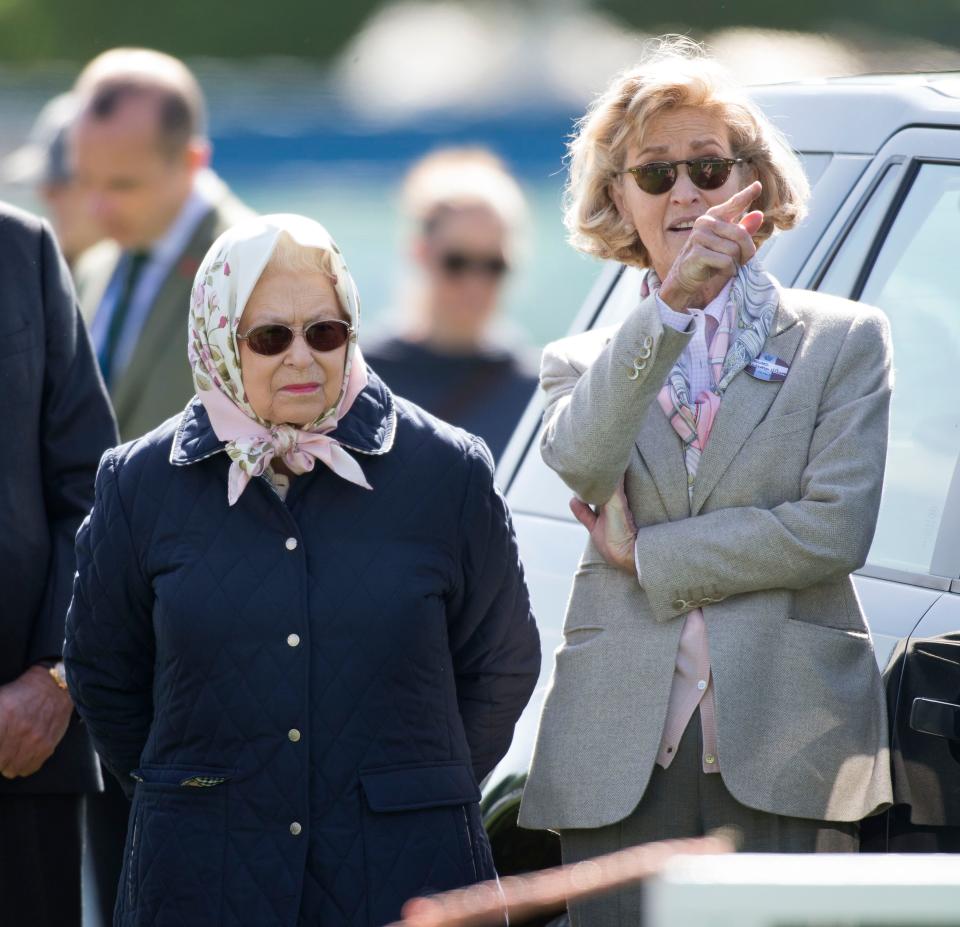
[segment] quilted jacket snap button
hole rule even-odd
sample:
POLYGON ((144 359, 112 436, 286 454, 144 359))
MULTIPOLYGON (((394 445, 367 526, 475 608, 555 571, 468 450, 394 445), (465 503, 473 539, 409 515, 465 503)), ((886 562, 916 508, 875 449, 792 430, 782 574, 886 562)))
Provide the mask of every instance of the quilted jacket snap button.
POLYGON ((287 550, 293 551, 298 547, 298 543, 297 538, 291 537, 286 540, 285 545, 287 550))
POLYGON ((290 824, 289 828, 290 832, 293 836, 297 836, 301 834, 302 830, 302 825, 298 822, 295 821, 290 824))

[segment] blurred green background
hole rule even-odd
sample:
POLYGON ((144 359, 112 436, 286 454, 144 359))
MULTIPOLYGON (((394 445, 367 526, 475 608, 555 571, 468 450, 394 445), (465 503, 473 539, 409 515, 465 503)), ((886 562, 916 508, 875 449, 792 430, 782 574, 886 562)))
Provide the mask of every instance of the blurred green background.
MULTIPOLYGON (((182 56, 245 58, 277 55, 329 61, 384 3, 374 0, 351 0, 347 3, 317 2, 313 0, 273 0, 268 4, 227 0, 170 0, 154 3, 107 0, 83 3, 74 0, 0 0, 0 60, 40 66, 48 60, 83 61, 109 45, 148 44, 182 56)), ((628 26, 652 33, 674 30, 699 35, 718 29, 743 27, 843 34, 888 33, 960 46, 960 0, 806 0, 802 3, 784 3, 771 0, 729 0, 725 2, 674 0, 661 6, 629 0, 599 0, 588 5, 600 13, 609 13, 628 26)), ((526 10, 547 19, 572 7, 570 3, 520 0, 509 5, 516 10, 526 10)))

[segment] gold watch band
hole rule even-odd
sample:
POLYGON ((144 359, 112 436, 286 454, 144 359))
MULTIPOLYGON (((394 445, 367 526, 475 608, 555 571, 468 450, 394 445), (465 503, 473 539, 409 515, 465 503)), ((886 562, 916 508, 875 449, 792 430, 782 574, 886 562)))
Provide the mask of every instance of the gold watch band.
POLYGON ((59 688, 66 691, 68 689, 65 672, 65 667, 63 661, 59 661, 49 668, 48 672, 59 688))

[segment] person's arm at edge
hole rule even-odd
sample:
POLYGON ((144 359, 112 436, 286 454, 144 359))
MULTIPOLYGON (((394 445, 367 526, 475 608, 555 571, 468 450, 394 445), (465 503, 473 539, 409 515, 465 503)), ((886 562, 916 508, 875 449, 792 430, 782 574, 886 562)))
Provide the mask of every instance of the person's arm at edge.
POLYGON ((493 461, 481 439, 473 439, 470 451, 470 474, 461 516, 460 581, 449 603, 448 630, 459 707, 478 783, 492 770, 509 748, 515 725, 531 695, 539 675, 541 660, 539 635, 531 610, 518 549, 506 503, 493 481, 493 461))
POLYGON ((46 590, 32 633, 27 659, 30 665, 61 658, 65 617, 70 600, 76 563, 75 542, 77 530, 93 504, 95 475, 102 453, 118 441, 114 417, 78 307, 69 272, 48 226, 43 222, 40 253, 45 329, 45 368, 40 432, 45 507, 51 536, 51 553, 46 590))
POLYGON ((73 597, 67 617, 64 657, 68 684, 79 713, 87 725, 98 754, 129 795, 134 787, 129 774, 137 766, 152 723, 153 709, 152 692, 155 645, 152 628, 152 589, 144 574, 120 491, 118 451, 108 451, 103 458, 96 478, 96 496, 93 510, 81 527, 77 537, 77 568, 73 597))

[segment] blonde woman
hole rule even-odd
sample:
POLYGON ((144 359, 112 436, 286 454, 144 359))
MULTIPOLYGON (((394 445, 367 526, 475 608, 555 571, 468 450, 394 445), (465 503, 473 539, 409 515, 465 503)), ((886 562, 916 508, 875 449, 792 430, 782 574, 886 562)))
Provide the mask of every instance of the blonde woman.
MULTIPOLYGON (((803 215, 808 188, 797 159, 766 118, 696 46, 671 39, 646 63, 617 77, 587 112, 572 143, 567 221, 575 248, 647 270, 633 310, 620 327, 570 337, 546 347, 540 377, 547 398, 541 454, 577 496, 570 505, 590 534, 573 588, 521 812, 522 826, 559 830, 566 862, 649 840, 698 835, 725 824, 739 828, 747 851, 853 851, 858 845, 858 820, 885 807, 891 798, 884 702, 869 632, 849 575, 864 562, 874 529, 884 469, 891 367, 888 322, 873 308, 780 286, 756 258, 757 247, 778 229, 791 228, 803 215)), ((639 895, 628 893, 575 908, 572 923, 594 927, 638 922, 639 895)))

